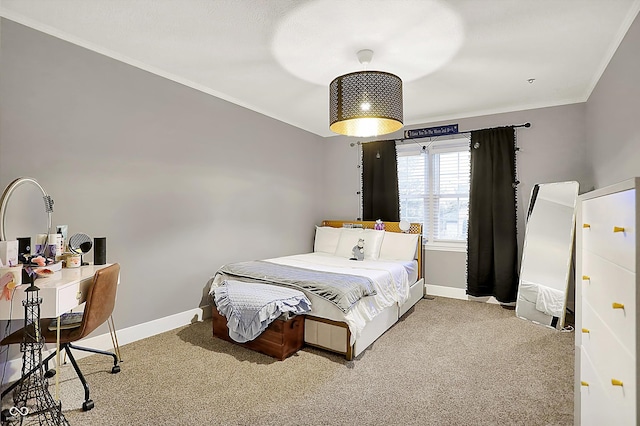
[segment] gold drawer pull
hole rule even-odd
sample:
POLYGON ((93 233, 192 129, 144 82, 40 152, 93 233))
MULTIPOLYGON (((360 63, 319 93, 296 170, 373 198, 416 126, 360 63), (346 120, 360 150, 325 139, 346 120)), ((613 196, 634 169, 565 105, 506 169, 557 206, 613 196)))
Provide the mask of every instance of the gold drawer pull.
POLYGON ((581 386, 585 386, 587 387, 589 386, 588 382, 584 381, 581 381, 581 386))
POLYGON ((583 275, 582 278, 582 280, 589 280, 590 282, 590 276, 586 275, 583 275))
POLYGON ((581 226, 584 228, 589 228, 592 226, 589 224, 585 223, 581 226))
POLYGON ((614 386, 623 386, 623 382, 619 380, 611 378, 611 384, 614 386))
POLYGON ((613 302, 612 304, 612 308, 615 309, 624 309, 624 304, 616 302, 613 302))
POLYGON ((582 333, 590 333, 590 330, 586 328, 582 328, 582 333))
POLYGON ((625 232, 625 228, 624 227, 620 227, 614 226, 613 231, 615 233, 621 232, 625 232))

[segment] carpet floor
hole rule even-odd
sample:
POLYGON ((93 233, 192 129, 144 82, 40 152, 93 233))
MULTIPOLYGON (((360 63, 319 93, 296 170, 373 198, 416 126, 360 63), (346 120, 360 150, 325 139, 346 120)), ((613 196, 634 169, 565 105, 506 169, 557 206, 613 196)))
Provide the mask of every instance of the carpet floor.
POLYGON ((112 375, 110 358, 94 354, 78 361, 89 383, 96 408, 87 412, 81 412, 83 397, 82 388, 70 365, 61 366, 60 395, 64 414, 71 425, 253 425, 573 425, 574 333, 557 331, 517 318, 514 311, 495 305, 435 297, 422 300, 393 327, 352 362, 326 351, 306 347, 285 361, 280 361, 213 337, 210 319, 122 346, 122 372, 112 375))

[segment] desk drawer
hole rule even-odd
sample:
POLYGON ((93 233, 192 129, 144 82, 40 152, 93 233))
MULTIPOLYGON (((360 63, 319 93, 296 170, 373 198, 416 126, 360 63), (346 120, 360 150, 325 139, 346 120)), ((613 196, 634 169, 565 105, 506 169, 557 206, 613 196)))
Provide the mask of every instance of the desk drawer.
POLYGON ((60 289, 58 293, 58 312, 66 312, 85 302, 87 296, 88 290, 93 282, 93 278, 89 278, 60 289))

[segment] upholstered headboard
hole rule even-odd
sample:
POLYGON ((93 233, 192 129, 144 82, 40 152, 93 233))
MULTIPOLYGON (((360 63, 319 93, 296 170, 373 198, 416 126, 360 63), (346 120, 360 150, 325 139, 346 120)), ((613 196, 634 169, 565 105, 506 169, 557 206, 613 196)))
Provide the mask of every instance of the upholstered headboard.
MULTIPOLYGON (((415 259, 416 258, 418 265, 418 279, 423 278, 423 260, 422 237, 422 224, 418 223, 411 223, 407 233, 419 235, 415 259)), ((375 229, 376 221, 353 221, 331 220, 323 220, 322 225, 336 228, 340 228, 351 225, 354 227, 360 227, 364 229, 375 229)), ((401 233, 400 224, 399 222, 384 222, 384 231, 401 233)))

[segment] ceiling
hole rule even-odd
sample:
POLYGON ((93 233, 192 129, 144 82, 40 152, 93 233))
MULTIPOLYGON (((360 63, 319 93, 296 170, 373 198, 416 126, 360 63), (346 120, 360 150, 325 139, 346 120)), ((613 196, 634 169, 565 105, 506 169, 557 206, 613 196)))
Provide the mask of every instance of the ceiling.
POLYGON ((321 136, 334 136, 328 126, 328 84, 338 75, 365 69, 356 58, 356 51, 369 48, 375 52, 368 69, 396 73, 404 82, 404 126, 586 101, 640 8, 640 0, 227 0, 0 0, 1 16, 266 115, 321 136))

